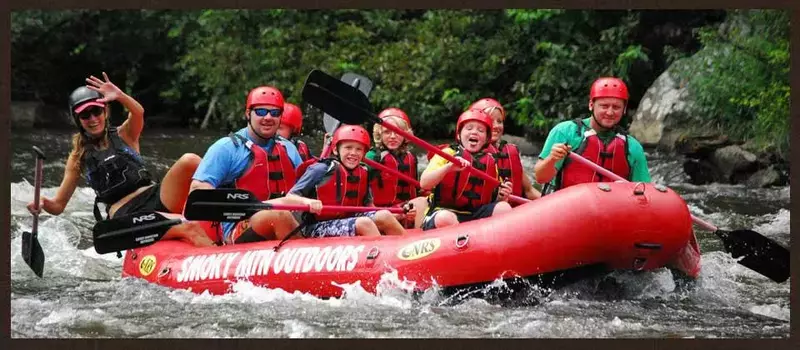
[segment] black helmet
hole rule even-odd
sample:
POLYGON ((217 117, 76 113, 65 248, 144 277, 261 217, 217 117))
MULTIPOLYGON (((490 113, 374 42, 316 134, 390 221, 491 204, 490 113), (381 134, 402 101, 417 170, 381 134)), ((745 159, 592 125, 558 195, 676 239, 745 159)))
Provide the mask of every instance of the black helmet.
POLYGON ((74 90, 70 95, 68 101, 70 115, 72 116, 73 120, 82 133, 83 131, 78 116, 75 112, 76 108, 87 102, 92 101, 99 99, 103 97, 100 93, 89 88, 83 85, 74 90))

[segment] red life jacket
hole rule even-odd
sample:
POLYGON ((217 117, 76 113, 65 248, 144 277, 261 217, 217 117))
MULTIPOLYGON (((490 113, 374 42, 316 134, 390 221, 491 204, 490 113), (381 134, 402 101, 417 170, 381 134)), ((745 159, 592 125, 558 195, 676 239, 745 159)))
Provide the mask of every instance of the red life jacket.
MULTIPOLYGON (((395 175, 391 173, 383 171, 375 171, 370 180, 370 184, 374 200, 375 206, 390 206, 407 201, 417 196, 417 191, 415 186, 405 181, 400 179, 395 175)), ((398 158, 389 151, 382 151, 380 155, 379 163, 417 180, 418 179, 416 158, 412 153, 407 151, 398 158)))
POLYGON ((261 201, 285 196, 295 183, 296 180, 294 167, 289 157, 285 146, 276 140, 269 154, 264 149, 238 134, 234 134, 236 137, 231 136, 237 146, 236 138, 238 137, 251 152, 251 157, 248 167, 239 178, 236 179, 234 183, 235 187, 247 190, 251 192, 261 201))
MULTIPOLYGON (((323 205, 360 206, 365 206, 364 202, 369 188, 367 170, 362 164, 351 171, 347 169, 337 160, 332 159, 320 161, 329 164, 328 168, 322 182, 318 183, 315 187, 317 199, 321 201, 323 205)), ((321 221, 349 217, 352 213, 336 213, 332 212, 319 215, 315 215, 316 221, 321 221)))
MULTIPOLYGON (((578 127, 578 134, 583 136, 583 140, 579 146, 574 152, 612 172, 630 181, 631 169, 627 159, 628 153, 627 137, 624 133, 618 132, 606 145, 592 128, 587 129, 581 120, 576 120, 578 127)), ((592 182, 611 182, 612 180, 605 177, 596 172, 591 168, 582 164, 572 162, 568 159, 566 159, 559 173, 558 185, 557 189, 565 188, 577 184, 592 182)))
POLYGON ((518 196, 523 196, 523 169, 519 151, 516 145, 511 144, 504 140, 500 140, 499 145, 499 149, 492 145, 487 148, 495 158, 498 170, 498 174, 501 179, 510 179, 513 185, 512 194, 518 196))
POLYGON ((307 161, 309 159, 313 158, 310 153, 310 151, 306 143, 301 140, 297 138, 292 138, 291 141, 296 147, 300 156, 303 161, 307 161))
MULTIPOLYGON (((497 185, 486 184, 482 178, 473 175, 465 170, 458 172, 449 172, 433 190, 434 195, 431 208, 437 206, 457 210, 472 211, 483 205, 493 202, 496 196, 497 185)), ((497 175, 496 163, 493 156, 485 150, 477 154, 475 158, 468 152, 463 150, 459 145, 455 156, 459 156, 471 162, 473 167, 483 171, 495 179, 497 175)))

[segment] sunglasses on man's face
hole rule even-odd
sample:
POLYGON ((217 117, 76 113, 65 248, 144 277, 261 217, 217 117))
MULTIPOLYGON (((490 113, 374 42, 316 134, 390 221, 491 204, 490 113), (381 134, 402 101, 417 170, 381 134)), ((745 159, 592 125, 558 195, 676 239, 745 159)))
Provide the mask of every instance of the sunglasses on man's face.
POLYGON ((257 108, 253 109, 254 114, 259 117, 265 117, 269 115, 273 117, 280 117, 282 113, 282 109, 274 109, 260 108, 257 108))
POLYGON ((78 117, 83 120, 88 120, 93 116, 99 116, 103 114, 105 110, 104 109, 104 108, 93 106, 95 107, 90 107, 78 114, 78 117))

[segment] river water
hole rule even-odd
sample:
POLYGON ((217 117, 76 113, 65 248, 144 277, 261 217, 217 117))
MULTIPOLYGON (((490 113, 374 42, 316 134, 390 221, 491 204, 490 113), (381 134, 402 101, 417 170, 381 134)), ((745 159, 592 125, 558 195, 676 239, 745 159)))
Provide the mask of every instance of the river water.
MULTIPOLYGON (((378 296, 367 293, 357 285, 343 285, 343 298, 322 300, 309 295, 262 288, 241 281, 233 286, 234 293, 222 296, 200 295, 148 284, 138 279, 120 279, 121 261, 113 254, 98 255, 90 245, 94 192, 82 183, 62 215, 55 217, 45 213, 40 217, 39 238, 46 256, 44 278, 36 278, 20 256, 21 232, 31 229, 31 219, 24 206, 33 198, 33 145, 39 146, 47 154, 43 195, 53 196, 63 175, 65 159, 70 147, 68 132, 55 130, 19 131, 12 131, 11 192, 11 337, 16 338, 262 338, 373 338, 377 337, 446 338, 480 337, 489 338, 788 338, 790 329, 790 281, 778 284, 742 266, 721 251, 721 243, 711 232, 696 232, 702 251, 702 273, 698 280, 687 286, 665 269, 638 274, 615 273, 608 277, 582 281, 559 290, 540 293, 534 306, 507 306, 472 298, 453 305, 434 289, 416 296, 392 273, 383 276, 386 282, 378 296)), ((754 189, 729 185, 690 186, 681 170, 681 158, 651 152, 648 156, 654 181, 672 187, 686 199, 692 213, 723 228, 749 228, 789 246, 789 187, 754 189)), ((173 161, 186 151, 202 154, 220 133, 196 133, 186 130, 146 130, 141 141, 142 152, 151 169, 161 178, 173 161)), ((525 156, 525 169, 532 169, 534 159, 525 156)))

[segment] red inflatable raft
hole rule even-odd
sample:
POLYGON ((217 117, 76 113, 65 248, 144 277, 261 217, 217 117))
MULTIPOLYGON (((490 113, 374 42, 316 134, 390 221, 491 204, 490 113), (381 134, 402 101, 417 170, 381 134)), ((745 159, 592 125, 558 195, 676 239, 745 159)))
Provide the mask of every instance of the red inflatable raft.
POLYGON ((365 290, 374 294, 381 275, 394 269, 400 278, 415 282, 416 289, 421 291, 434 286, 454 288, 492 282, 498 279, 529 278, 600 265, 605 270, 646 270, 671 266, 694 278, 699 274, 700 253, 694 238, 690 214, 684 201, 670 189, 643 183, 594 183, 574 186, 513 209, 510 213, 425 232, 415 230, 404 236, 351 237, 289 240, 275 253, 272 248, 279 242, 271 241, 203 248, 196 248, 179 241, 160 241, 145 247, 128 251, 125 255, 122 274, 173 288, 216 294, 229 293, 233 282, 246 279, 255 285, 307 293, 323 298, 341 296, 343 290, 334 284, 359 282, 365 290))

